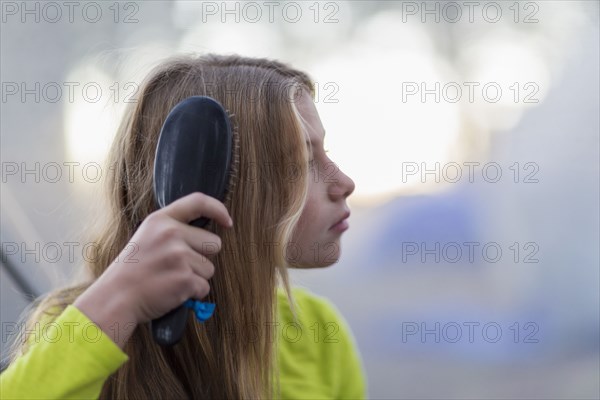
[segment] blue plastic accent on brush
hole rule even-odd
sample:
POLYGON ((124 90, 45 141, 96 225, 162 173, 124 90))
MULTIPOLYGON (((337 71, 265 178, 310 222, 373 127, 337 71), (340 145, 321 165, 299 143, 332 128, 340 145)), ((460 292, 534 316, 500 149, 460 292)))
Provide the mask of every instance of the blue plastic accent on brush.
POLYGON ((184 307, 188 308, 193 310, 196 316, 197 320, 201 323, 205 322, 213 313, 215 309, 216 305, 213 303, 201 302, 197 300, 189 299, 184 303, 184 307))

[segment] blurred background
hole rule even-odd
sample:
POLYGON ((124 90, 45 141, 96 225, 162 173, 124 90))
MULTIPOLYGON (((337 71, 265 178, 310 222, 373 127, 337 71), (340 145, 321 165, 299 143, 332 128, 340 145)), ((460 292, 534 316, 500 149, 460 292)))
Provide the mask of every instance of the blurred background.
POLYGON ((595 1, 429 2, 364 1, 260 2, 151 1, 141 2, 2 2, 0 65, 2 96, 0 121, 2 166, 1 215, 2 264, 1 285, 2 359, 14 335, 14 324, 28 302, 22 288, 41 294, 68 281, 81 266, 84 246, 78 239, 91 214, 106 171, 99 168, 127 101, 135 101, 137 86, 146 73, 164 57, 183 52, 212 52, 276 58, 308 71, 317 83, 317 106, 327 132, 325 146, 338 166, 354 179, 357 188, 350 200, 352 228, 343 235, 341 261, 326 269, 292 272, 292 281, 332 300, 352 327, 367 373, 370 398, 511 399, 596 399, 600 397, 599 156, 599 3, 595 1))

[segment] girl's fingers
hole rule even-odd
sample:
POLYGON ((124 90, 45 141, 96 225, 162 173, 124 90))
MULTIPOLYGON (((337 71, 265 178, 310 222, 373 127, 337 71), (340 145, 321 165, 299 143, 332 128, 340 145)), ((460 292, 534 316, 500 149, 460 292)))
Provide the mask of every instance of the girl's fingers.
POLYGON ((206 280, 198 278, 200 279, 196 279, 192 282, 193 288, 193 295, 189 297, 196 299, 202 299, 208 295, 210 291, 210 286, 209 284, 206 280))
POLYGON ((204 256, 200 254, 194 253, 190 258, 190 264, 195 274, 207 280, 211 279, 215 272, 215 268, 213 263, 204 256))
POLYGON ((196 192, 183 197, 177 200, 165 207, 160 211, 177 220, 186 224, 198 218, 203 217, 211 219, 225 227, 231 226, 229 213, 223 203, 212 197, 199 192, 196 192))
POLYGON ((183 233, 184 240, 189 246, 197 252, 204 255, 216 255, 221 249, 222 242, 219 236, 209 231, 190 225, 178 222, 179 228, 183 233))

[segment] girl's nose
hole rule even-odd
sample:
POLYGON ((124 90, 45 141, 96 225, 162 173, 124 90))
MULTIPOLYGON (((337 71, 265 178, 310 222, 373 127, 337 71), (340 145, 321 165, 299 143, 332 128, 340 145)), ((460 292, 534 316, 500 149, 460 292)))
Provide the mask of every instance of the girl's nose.
POLYGON ((335 201, 341 198, 345 199, 352 194, 355 189, 355 184, 353 180, 342 171, 338 168, 337 172, 333 178, 333 182, 329 189, 329 194, 332 200, 335 201))

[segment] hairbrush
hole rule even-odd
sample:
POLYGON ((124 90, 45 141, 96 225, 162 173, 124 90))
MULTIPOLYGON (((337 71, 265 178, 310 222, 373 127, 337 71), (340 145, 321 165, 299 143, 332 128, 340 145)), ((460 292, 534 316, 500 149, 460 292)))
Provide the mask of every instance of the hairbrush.
MULTIPOLYGON (((201 192, 226 203, 231 192, 231 177, 237 173, 237 130, 232 126, 229 113, 215 99, 205 96, 192 96, 181 101, 169 112, 161 129, 155 156, 153 186, 155 200, 158 207, 162 208, 176 200, 194 192, 201 192)), ((210 317, 216 305, 191 299, 160 317, 151 321, 151 330, 155 341, 160 345, 169 346, 176 344, 182 338, 188 314, 188 309, 193 308, 200 323, 210 317)), ((203 228, 211 221, 205 216, 189 223, 194 226, 203 228)))

